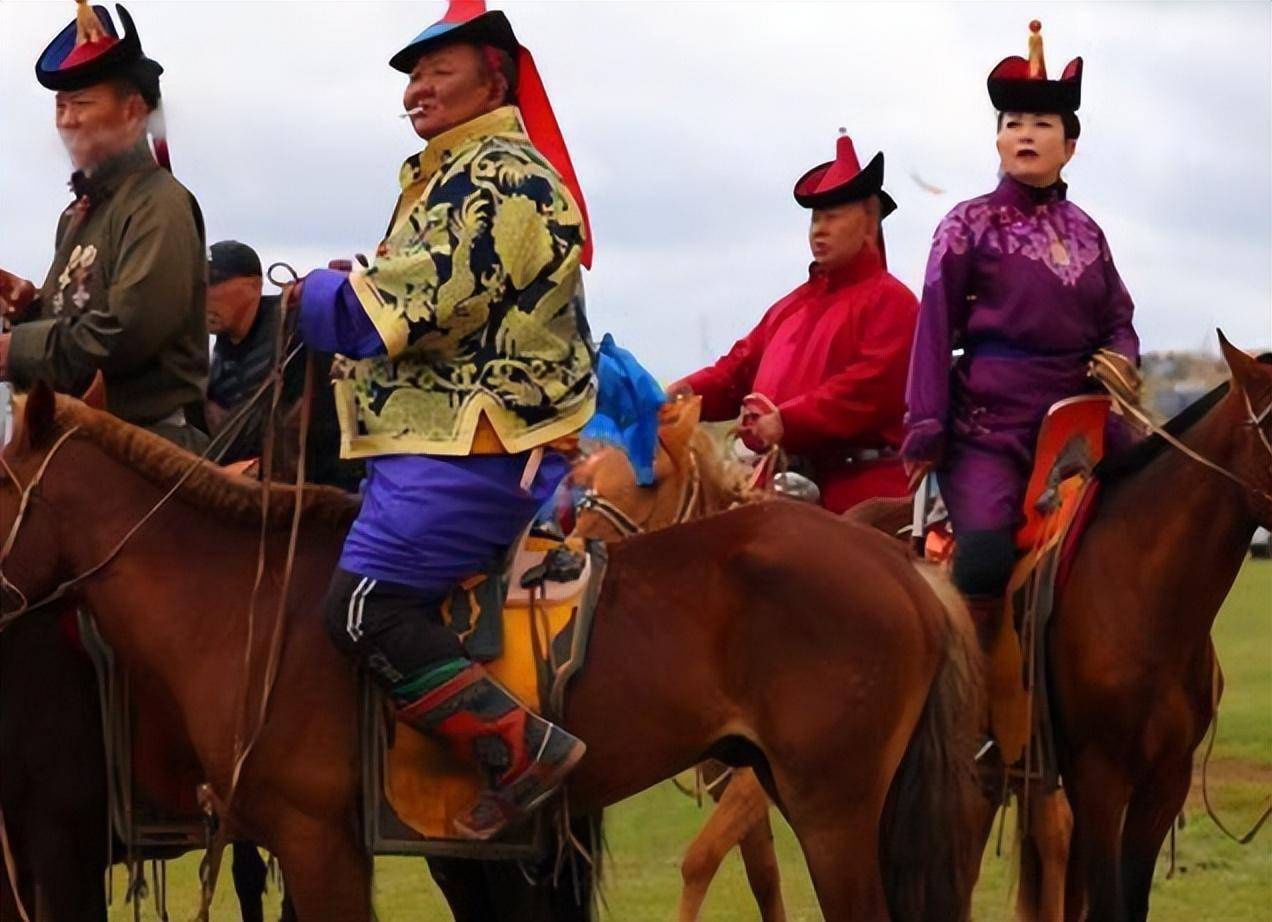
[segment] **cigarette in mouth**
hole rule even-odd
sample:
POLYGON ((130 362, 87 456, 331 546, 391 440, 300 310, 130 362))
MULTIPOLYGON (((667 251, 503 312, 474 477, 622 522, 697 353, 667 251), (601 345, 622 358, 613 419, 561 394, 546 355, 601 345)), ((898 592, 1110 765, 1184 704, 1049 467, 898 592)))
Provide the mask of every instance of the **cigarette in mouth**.
POLYGON ((405 112, 398 116, 400 118, 408 118, 423 112, 423 107, 417 106, 405 112))

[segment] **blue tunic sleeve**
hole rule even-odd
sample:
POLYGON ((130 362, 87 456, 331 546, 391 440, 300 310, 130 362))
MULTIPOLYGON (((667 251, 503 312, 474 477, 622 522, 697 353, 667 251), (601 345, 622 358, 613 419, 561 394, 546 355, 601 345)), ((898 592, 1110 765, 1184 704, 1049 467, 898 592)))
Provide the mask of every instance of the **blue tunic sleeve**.
POLYGON ((301 294, 299 325, 300 334, 306 345, 319 352, 335 353, 356 359, 386 354, 385 345, 379 333, 354 293, 345 273, 327 269, 319 269, 309 273, 305 278, 301 294))

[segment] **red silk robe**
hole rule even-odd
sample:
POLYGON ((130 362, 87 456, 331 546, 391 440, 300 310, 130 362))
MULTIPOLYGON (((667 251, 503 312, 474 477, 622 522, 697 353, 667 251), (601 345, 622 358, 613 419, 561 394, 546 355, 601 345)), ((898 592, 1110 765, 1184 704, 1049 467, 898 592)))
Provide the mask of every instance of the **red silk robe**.
POLYGON ((716 363, 689 376, 686 381, 702 399, 703 418, 711 422, 736 418, 742 401, 749 393, 761 392, 779 407, 784 429, 782 448, 811 461, 824 506, 837 513, 874 496, 905 496, 906 478, 897 453, 904 434, 905 389, 918 309, 916 297, 884 269, 877 252, 864 251, 848 265, 828 275, 814 265, 809 280, 772 306, 755 328, 716 363))

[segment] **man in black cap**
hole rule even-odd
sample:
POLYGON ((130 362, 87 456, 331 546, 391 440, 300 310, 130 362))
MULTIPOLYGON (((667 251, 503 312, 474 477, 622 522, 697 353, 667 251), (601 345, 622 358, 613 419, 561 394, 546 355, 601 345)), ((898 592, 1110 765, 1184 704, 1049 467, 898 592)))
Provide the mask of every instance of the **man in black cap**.
POLYGON ((127 34, 120 38, 108 14, 80 2, 78 16, 48 46, 35 67, 38 82, 56 92, 57 127, 75 169, 71 182, 76 198, 59 219, 53 263, 41 288, 0 269, 0 312, 17 324, 12 333, 0 333, 0 378, 24 388, 41 379, 63 393, 82 394, 99 371, 105 378, 107 407, 118 416, 197 452, 206 444, 206 437, 186 420, 186 408, 200 405, 207 374, 203 221, 196 199, 169 173, 159 114, 161 67, 143 54, 135 26, 124 8, 116 7, 127 34), (153 135, 154 153, 146 140, 153 135))
MULTIPOLYGON (((239 409, 257 393, 277 361, 280 308, 278 295, 264 295, 262 265, 257 252, 242 242, 227 240, 213 244, 209 250, 207 312, 208 329, 215 337, 204 415, 216 443, 211 456, 224 465, 262 457, 271 402, 266 394, 232 426, 228 425, 239 409)), ((363 464, 339 459, 339 426, 329 380, 332 355, 315 353, 315 370, 306 458, 306 480, 338 486, 350 491, 356 490, 362 475, 363 464)), ((274 475, 287 478, 294 476, 298 450, 299 402, 303 394, 306 352, 303 347, 284 368, 280 419, 278 423, 274 475)))

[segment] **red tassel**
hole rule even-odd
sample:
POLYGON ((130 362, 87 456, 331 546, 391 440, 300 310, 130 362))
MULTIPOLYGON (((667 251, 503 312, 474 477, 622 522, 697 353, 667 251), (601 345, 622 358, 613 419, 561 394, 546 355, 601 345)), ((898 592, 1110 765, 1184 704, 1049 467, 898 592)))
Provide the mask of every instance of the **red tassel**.
POLYGON ((582 214, 586 237, 581 258, 582 266, 591 269, 593 251, 593 241, 586 204, 565 142, 532 56, 524 46, 520 48, 517 98, 530 140, 555 168, 574 198, 582 214))

